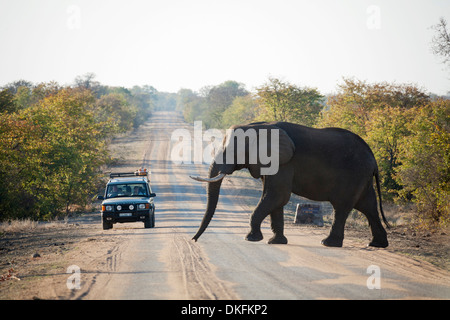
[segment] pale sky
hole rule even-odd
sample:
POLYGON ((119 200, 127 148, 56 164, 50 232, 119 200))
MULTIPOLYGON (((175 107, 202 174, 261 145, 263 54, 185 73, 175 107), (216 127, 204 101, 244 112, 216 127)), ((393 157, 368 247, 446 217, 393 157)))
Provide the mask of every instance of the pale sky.
POLYGON ((54 80, 61 84, 71 84, 76 76, 92 71, 102 84, 129 87, 148 84, 161 91, 177 92, 181 87, 197 90, 206 85, 216 85, 228 80, 242 81, 250 91, 267 81, 268 76, 278 77, 298 85, 318 88, 322 94, 334 92, 344 76, 372 82, 384 81, 416 84, 429 92, 444 94, 450 90, 450 72, 431 51, 430 45, 434 32, 430 27, 444 17, 450 23, 450 0, 313 0, 166 0, 162 1, 116 0, 0 0, 0 86, 21 79, 36 83, 54 80))

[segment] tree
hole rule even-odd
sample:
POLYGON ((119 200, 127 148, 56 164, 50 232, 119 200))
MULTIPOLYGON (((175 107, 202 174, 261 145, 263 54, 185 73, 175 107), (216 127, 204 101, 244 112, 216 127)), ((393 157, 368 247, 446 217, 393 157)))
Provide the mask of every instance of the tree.
POLYGON ((95 73, 89 72, 83 75, 79 76, 76 77, 74 81, 74 87, 77 88, 86 89, 91 91, 94 95, 97 98, 105 94, 108 89, 108 88, 100 84, 101 83, 95 80, 96 76, 95 73))
POLYGON ((432 39, 432 51, 435 55, 442 56, 444 64, 450 64, 450 33, 447 29, 447 23, 445 19, 441 17, 438 24, 431 27, 436 31, 436 35, 432 39))
POLYGON ((0 179, 1 183, 0 194, 0 221, 11 218, 24 218, 26 217, 37 218, 35 208, 37 200, 36 194, 33 194, 27 187, 29 186, 28 182, 34 180, 40 170, 40 165, 44 156, 45 158, 46 142, 41 140, 42 135, 41 128, 35 125, 28 119, 24 119, 16 113, 11 114, 0 114, 0 179))
POLYGON ((392 84, 385 82, 370 84, 364 81, 347 78, 344 78, 342 84, 338 85, 338 94, 328 97, 327 107, 322 113, 318 125, 322 127, 332 126, 336 126, 347 129, 363 137, 366 136, 367 123, 371 121, 371 112, 378 109, 383 109, 387 107, 407 109, 417 106, 422 106, 428 103, 430 97, 425 92, 413 85, 407 84, 392 84))
POLYGON ((24 109, 31 105, 32 103, 32 94, 33 90, 27 87, 23 86, 17 88, 17 91, 14 97, 14 102, 17 110, 24 109))
POLYGON ((114 126, 109 125, 113 130, 115 125, 119 132, 125 132, 129 130, 133 127, 135 118, 138 112, 136 107, 128 102, 124 94, 112 92, 102 96, 95 101, 96 115, 97 121, 102 122, 108 122, 114 126))
POLYGON ((379 169, 382 173, 381 178, 381 184, 386 193, 391 197, 395 196, 402 187, 395 175, 395 169, 401 164, 400 151, 404 138, 409 137, 411 133, 408 125, 414 118, 416 108, 407 109, 397 108, 386 106, 386 107, 373 110, 370 115, 370 121, 368 121, 366 130, 367 132, 366 141, 371 147, 377 160, 379 169))
POLYGON ((83 74, 85 75, 77 76, 74 81, 75 83, 75 87, 78 87, 86 89, 91 89, 94 87, 95 87, 99 86, 99 82, 98 82, 94 80, 96 76, 95 73, 90 72, 88 73, 83 74))
POLYGON ((205 98, 200 96, 196 93, 190 89, 180 89, 177 94, 176 110, 181 111, 183 114, 184 119, 188 122, 192 123, 196 120, 200 120, 202 115, 205 112, 206 106, 205 98))
POLYGON ((235 98, 240 96, 244 96, 248 94, 248 92, 245 88, 244 85, 235 81, 227 81, 219 85, 208 88, 204 91, 206 92, 205 100, 207 107, 206 111, 201 120, 203 120, 207 128, 211 127, 218 128, 223 128, 222 117, 224 112, 232 103, 235 98))
POLYGON ((404 199, 410 199, 417 204, 419 213, 418 218, 421 227, 438 226, 446 226, 450 221, 450 100, 439 99, 415 110, 416 117, 408 125, 412 134, 402 140, 401 157, 402 165, 397 168, 397 178, 404 188, 400 193, 404 199))
POLYGON ((318 127, 338 127, 347 129, 357 134, 367 141, 373 151, 378 163, 382 179, 382 189, 385 195, 392 198, 402 187, 395 178, 395 170, 402 163, 399 159, 401 141, 412 133, 407 125, 413 118, 415 109, 425 106, 431 101, 427 94, 415 86, 407 84, 391 84, 386 82, 370 84, 363 81, 348 79, 344 79, 344 83, 339 86, 339 92, 335 95, 330 97, 318 123, 318 127))
POLYGON ((136 86, 132 88, 130 93, 131 95, 129 99, 132 105, 136 106, 137 113, 133 125, 136 128, 147 120, 151 114, 151 113, 156 107, 154 102, 158 100, 157 95, 158 93, 156 89, 150 86, 146 85, 142 87, 136 86))
POLYGON ((84 206, 89 200, 89 195, 96 191, 99 178, 99 167, 108 160, 106 141, 105 123, 96 120, 92 106, 96 100, 90 90, 65 88, 44 98, 34 105, 11 114, 1 114, 0 119, 0 177, 2 184, 0 191, 0 219, 30 217, 36 219, 48 219, 63 212, 68 213, 76 206, 84 206))
POLYGON ((50 218, 62 211, 68 213, 73 204, 85 205, 88 199, 88 195, 95 190, 95 184, 99 177, 98 168, 107 161, 106 152, 105 134, 102 122, 96 122, 91 106, 95 100, 91 91, 66 88, 61 90, 56 94, 45 98, 37 105, 27 109, 20 116, 24 119, 29 119, 33 125, 39 128, 39 140, 30 142, 42 145, 41 155, 39 165, 24 185, 22 189, 36 196, 36 211, 39 218, 50 218))
POLYGON ((121 87, 106 87, 92 81, 93 77, 88 76, 85 83, 80 80, 79 85, 74 87, 62 87, 53 82, 34 85, 25 81, 17 81, 8 85, 0 91, 0 180, 2 184, 0 188, 0 220, 16 218, 48 219, 60 214, 66 214, 77 208, 85 206, 90 200, 91 195, 97 191, 100 178, 99 170, 109 159, 107 144, 115 134, 129 130, 146 119, 150 113, 153 105, 153 93, 150 87, 132 90, 121 87))
POLYGON ((163 92, 157 92, 155 96, 156 97, 155 106, 156 110, 162 110, 173 111, 176 109, 177 101, 177 97, 175 93, 163 92))
POLYGON ((256 112, 257 110, 257 104, 254 98, 251 94, 244 96, 239 96, 234 99, 232 103, 224 112, 222 116, 222 123, 223 127, 227 128, 233 125, 249 123, 253 121, 257 116, 256 112))
POLYGON ((17 111, 16 104, 15 106, 14 99, 14 95, 8 89, 4 89, 0 91, 0 114, 3 113, 12 113, 16 111, 17 111))
POLYGON ((189 89, 180 89, 177 94, 176 101, 176 110, 182 111, 186 121, 191 122, 198 120, 203 121, 203 125, 207 128, 223 128, 223 114, 231 105, 236 97, 245 96, 250 93, 246 90, 244 85, 235 81, 227 81, 216 86, 206 86, 200 89, 199 93, 193 91, 189 89))
POLYGON ((24 80, 18 80, 7 84, 2 88, 7 89, 11 92, 11 94, 15 95, 17 92, 18 88, 23 87, 30 88, 28 89, 33 89, 34 86, 32 82, 24 80))
POLYGON ((288 121, 310 126, 314 125, 322 108, 322 100, 324 97, 315 89, 306 87, 302 88, 280 80, 275 78, 269 78, 268 82, 257 89, 257 102, 259 106, 260 115, 257 120, 272 121, 288 121))

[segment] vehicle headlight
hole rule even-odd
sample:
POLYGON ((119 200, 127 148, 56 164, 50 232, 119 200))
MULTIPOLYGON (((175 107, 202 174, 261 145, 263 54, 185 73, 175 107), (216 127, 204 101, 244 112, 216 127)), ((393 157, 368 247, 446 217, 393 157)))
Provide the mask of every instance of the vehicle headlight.
POLYGON ((121 205, 117 205, 116 209, 117 207, 117 211, 118 209, 119 211, 123 208, 122 207, 121 205))
POLYGON ((141 203, 143 204, 138 204, 138 209, 140 210, 149 209, 149 204, 141 203))
POLYGON ((129 205, 129 210, 134 210, 134 205, 130 204, 132 205, 129 205))
POLYGON ((112 211, 113 209, 114 208, 110 205, 102 205, 102 211, 112 211))

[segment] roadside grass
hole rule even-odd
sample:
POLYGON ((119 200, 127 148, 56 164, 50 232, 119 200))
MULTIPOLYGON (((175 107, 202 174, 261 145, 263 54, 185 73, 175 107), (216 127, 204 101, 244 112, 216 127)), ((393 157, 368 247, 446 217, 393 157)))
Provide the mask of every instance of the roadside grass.
POLYGON ((0 235, 5 234, 24 232, 40 229, 43 230, 58 227, 67 224, 68 220, 67 219, 61 220, 56 220, 47 222, 37 221, 27 218, 25 219, 15 219, 0 223, 0 235))

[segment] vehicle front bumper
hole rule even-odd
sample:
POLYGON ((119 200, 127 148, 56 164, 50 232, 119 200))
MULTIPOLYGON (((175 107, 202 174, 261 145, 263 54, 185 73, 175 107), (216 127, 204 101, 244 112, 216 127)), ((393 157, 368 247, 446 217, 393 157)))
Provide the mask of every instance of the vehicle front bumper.
POLYGON ((132 222, 143 221, 151 214, 151 210, 149 209, 147 210, 142 210, 131 212, 118 212, 102 211, 101 215, 103 220, 114 223, 132 222))

